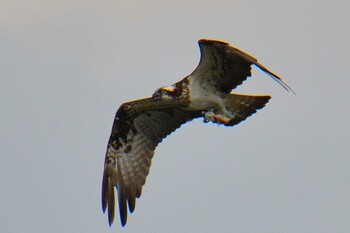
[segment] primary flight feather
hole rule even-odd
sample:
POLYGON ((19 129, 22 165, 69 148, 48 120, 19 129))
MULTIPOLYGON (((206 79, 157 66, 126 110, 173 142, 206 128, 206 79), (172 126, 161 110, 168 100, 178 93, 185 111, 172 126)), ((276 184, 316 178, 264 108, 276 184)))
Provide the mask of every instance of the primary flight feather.
POLYGON ((286 84, 274 73, 257 61, 257 59, 224 41, 201 39, 199 43, 201 54, 199 65, 192 73, 180 81, 170 86, 158 88, 151 97, 123 103, 116 113, 106 152, 102 186, 102 203, 103 213, 107 210, 109 225, 113 223, 115 212, 115 198, 119 201, 119 213, 122 226, 126 225, 128 209, 131 213, 134 211, 136 198, 139 198, 151 165, 151 161, 156 147, 165 137, 185 123, 195 118, 203 117, 203 121, 228 126, 234 126, 265 106, 271 97, 267 95, 243 95, 230 92, 251 76, 251 66, 255 65, 274 79, 287 90, 293 92, 290 87, 286 84), (117 192, 115 197, 115 187, 117 192))

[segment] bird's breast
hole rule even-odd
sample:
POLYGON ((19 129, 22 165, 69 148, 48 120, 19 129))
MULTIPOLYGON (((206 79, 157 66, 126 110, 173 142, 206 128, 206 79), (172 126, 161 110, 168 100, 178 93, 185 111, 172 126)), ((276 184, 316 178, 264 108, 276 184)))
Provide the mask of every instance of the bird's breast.
POLYGON ((190 83, 189 87, 188 85, 189 90, 189 94, 190 100, 189 108, 192 110, 206 110, 214 108, 215 109, 222 109, 224 108, 224 104, 223 97, 222 99, 211 86, 206 87, 201 85, 198 83, 194 82, 190 83))

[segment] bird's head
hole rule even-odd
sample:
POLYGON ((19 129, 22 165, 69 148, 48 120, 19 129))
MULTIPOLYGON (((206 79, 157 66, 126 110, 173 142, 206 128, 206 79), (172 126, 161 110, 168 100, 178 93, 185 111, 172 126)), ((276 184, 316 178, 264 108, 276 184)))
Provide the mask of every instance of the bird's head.
POLYGON ((154 101, 159 100, 166 100, 173 99, 175 97, 176 93, 176 88, 173 86, 165 86, 167 87, 162 87, 157 89, 152 96, 152 98, 154 101))

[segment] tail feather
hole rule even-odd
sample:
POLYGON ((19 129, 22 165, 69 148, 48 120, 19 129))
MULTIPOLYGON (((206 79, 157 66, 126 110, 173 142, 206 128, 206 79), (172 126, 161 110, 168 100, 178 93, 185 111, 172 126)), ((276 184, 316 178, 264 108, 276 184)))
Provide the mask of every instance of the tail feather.
POLYGON ((247 95, 235 94, 231 93, 225 97, 225 105, 226 109, 233 113, 234 117, 231 121, 224 125, 227 126, 233 126, 238 124, 242 121, 243 121, 248 117, 255 113, 258 110, 264 107, 271 97, 272 96, 266 95, 247 95))

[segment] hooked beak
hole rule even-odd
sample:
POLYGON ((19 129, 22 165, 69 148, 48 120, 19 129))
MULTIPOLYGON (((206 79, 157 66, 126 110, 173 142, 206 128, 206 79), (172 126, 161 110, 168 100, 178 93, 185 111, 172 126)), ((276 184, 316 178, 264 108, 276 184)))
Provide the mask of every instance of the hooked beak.
POLYGON ((155 101, 159 100, 161 97, 161 93, 160 92, 156 92, 152 95, 152 99, 155 101))

